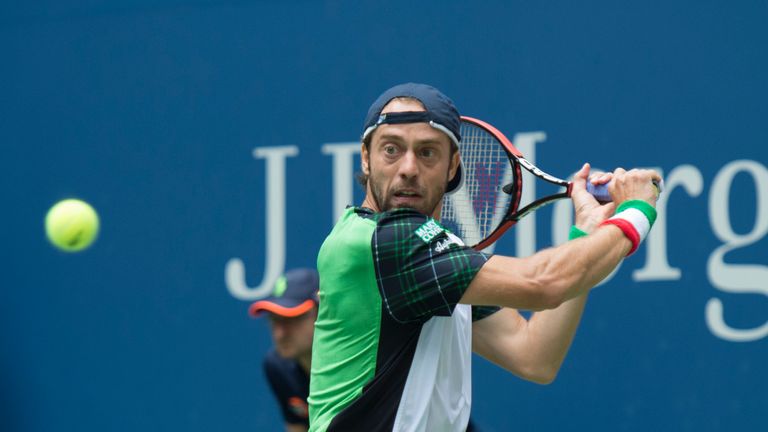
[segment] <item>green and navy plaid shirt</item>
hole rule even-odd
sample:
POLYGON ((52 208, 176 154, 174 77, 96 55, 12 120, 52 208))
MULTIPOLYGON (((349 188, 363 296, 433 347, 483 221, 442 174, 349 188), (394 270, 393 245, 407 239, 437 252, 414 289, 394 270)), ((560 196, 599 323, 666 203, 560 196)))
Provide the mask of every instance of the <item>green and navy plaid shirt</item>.
MULTIPOLYGON (((410 209, 398 209, 378 214, 364 208, 378 224, 372 239, 372 247, 378 286, 386 307, 392 318, 399 322, 425 321, 434 316, 449 316, 476 274, 489 257, 464 245, 462 241, 439 224, 436 220, 410 209)), ((473 319, 477 320, 497 311, 499 307, 473 307, 473 319)))
MULTIPOLYGON (((314 334, 309 402, 310 410, 310 430, 320 432, 340 430, 391 431, 403 400, 407 380, 419 346, 423 328, 433 328, 436 323, 454 322, 455 309, 470 283, 488 259, 487 255, 472 249, 433 219, 410 209, 400 209, 379 213, 363 208, 348 208, 324 242, 318 256, 318 269, 320 276, 319 311, 314 334)), ((471 320, 479 320, 497 311, 498 307, 471 306, 471 320)), ((447 395, 452 399, 463 400, 460 395, 447 395)), ((449 379, 463 379, 460 374, 449 379)), ((469 350, 466 343, 458 342, 469 350)))

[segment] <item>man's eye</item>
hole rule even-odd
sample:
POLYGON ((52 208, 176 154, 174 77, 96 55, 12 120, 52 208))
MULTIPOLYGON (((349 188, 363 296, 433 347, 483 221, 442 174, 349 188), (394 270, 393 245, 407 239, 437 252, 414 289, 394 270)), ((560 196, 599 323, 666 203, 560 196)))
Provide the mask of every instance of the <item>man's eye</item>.
POLYGON ((434 156, 435 154, 435 153, 434 149, 428 148, 424 148, 426 149, 422 149, 421 153, 423 157, 425 157, 429 158, 434 156))
POLYGON ((384 147, 384 151, 386 154, 391 155, 395 154, 397 152, 397 148, 394 146, 391 145, 389 146, 384 147))

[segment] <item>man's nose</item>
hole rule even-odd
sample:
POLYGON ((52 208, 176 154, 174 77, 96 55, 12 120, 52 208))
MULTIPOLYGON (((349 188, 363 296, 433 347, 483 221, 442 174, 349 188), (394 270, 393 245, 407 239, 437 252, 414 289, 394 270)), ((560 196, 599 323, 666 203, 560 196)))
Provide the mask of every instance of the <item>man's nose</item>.
POLYGON ((415 153, 409 150, 405 153, 401 159, 399 169, 399 174, 403 177, 408 178, 412 178, 416 176, 419 172, 418 159, 415 153))

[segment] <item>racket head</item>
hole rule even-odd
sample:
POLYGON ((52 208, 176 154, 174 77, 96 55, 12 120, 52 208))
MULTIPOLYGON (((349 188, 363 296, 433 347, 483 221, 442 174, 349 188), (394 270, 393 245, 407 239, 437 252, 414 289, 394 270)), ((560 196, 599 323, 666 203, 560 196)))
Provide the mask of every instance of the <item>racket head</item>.
POLYGON ((459 149, 462 166, 462 184, 455 190, 445 196, 441 217, 442 224, 463 238, 467 244, 478 250, 487 248, 517 221, 509 217, 517 211, 522 194, 522 174, 518 158, 522 158, 522 154, 503 133, 488 123, 462 115, 460 128, 461 138, 459 149))

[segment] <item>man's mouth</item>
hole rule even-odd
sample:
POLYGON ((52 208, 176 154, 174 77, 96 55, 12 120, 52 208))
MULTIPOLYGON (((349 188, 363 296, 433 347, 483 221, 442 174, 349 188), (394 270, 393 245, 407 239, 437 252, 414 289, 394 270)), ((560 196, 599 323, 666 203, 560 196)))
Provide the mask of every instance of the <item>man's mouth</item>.
POLYGON ((409 190, 399 190, 401 191, 397 191, 393 194, 397 197, 407 197, 405 198, 412 197, 419 197, 421 196, 418 192, 409 190))

